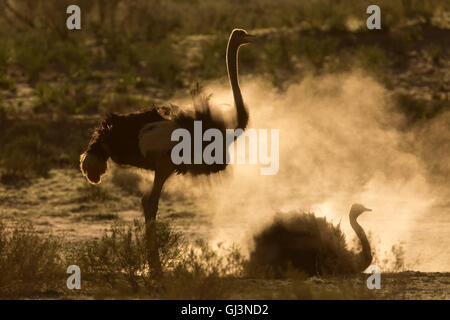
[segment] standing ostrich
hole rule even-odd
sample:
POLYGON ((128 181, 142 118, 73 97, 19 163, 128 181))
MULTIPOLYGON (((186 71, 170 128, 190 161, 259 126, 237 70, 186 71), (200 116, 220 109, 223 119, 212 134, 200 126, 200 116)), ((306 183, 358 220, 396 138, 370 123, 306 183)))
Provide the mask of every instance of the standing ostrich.
MULTIPOLYGON (((142 203, 146 224, 146 237, 149 250, 148 260, 151 272, 158 276, 161 272, 161 266, 156 238, 155 221, 158 208, 158 204, 163 185, 169 176, 174 172, 181 174, 190 173, 195 175, 216 173, 226 168, 227 162, 208 164, 194 164, 194 154, 196 149, 192 148, 191 164, 182 163, 175 166, 171 159, 171 151, 175 144, 171 139, 171 135, 174 130, 179 128, 186 129, 194 136, 194 121, 201 121, 203 131, 212 128, 220 130, 224 138, 229 127, 223 118, 212 115, 208 97, 202 96, 196 100, 193 94, 195 111, 191 113, 181 112, 169 119, 161 114, 160 108, 154 107, 149 110, 121 115, 111 113, 103 120, 93 133, 89 144, 85 152, 81 155, 80 162, 81 171, 90 183, 97 184, 101 182, 101 176, 106 172, 108 157, 120 165, 128 165, 154 171, 155 175, 152 190, 143 195, 142 203)), ((234 29, 229 38, 226 53, 226 62, 229 80, 232 88, 237 116, 237 124, 234 129, 240 129, 233 137, 232 143, 246 127, 248 123, 249 116, 243 100, 238 80, 238 53, 239 47, 252 41, 254 37, 241 29, 234 29)), ((228 155, 228 145, 224 144, 224 155, 228 155)), ((202 153, 205 146, 204 142, 200 151, 202 153)))
POLYGON ((325 217, 316 217, 313 213, 293 214, 286 217, 276 217, 273 223, 254 237, 255 247, 251 254, 250 259, 252 265, 261 266, 269 266, 276 275, 280 276, 290 266, 303 272, 310 276, 317 275, 353 274, 364 271, 372 262, 372 257, 370 245, 364 231, 356 220, 363 212, 372 211, 360 204, 353 204, 349 213, 350 224, 360 240, 363 249, 358 255, 347 249, 345 237, 339 226, 335 227, 332 223, 327 222, 325 217))

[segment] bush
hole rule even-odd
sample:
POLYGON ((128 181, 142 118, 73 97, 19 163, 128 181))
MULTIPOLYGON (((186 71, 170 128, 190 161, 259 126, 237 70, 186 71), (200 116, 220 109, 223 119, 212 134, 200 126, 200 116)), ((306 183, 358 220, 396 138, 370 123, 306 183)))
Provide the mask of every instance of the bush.
POLYGON ((170 41, 165 40, 140 47, 142 58, 145 62, 146 66, 146 70, 150 76, 166 87, 170 86, 181 87, 181 82, 178 76, 181 70, 181 66, 175 55, 170 41))
POLYGON ((388 65, 389 61, 384 50, 376 46, 361 46, 355 53, 355 57, 357 60, 358 66, 362 68, 367 71, 377 74, 383 73, 388 65))
POLYGON ((47 112, 53 112, 60 115, 69 114, 91 114, 98 111, 99 100, 89 91, 86 84, 72 85, 68 83, 64 83, 53 86, 50 86, 40 81, 36 86, 35 90, 35 94, 37 97, 37 101, 33 108, 34 111, 38 113, 47 112))
POLYGON ((233 278, 242 275, 244 260, 238 249, 234 247, 224 248, 223 256, 209 247, 201 240, 190 247, 183 239, 180 233, 172 231, 166 223, 156 222, 157 238, 164 275, 159 279, 152 278, 149 272, 145 234, 145 224, 135 221, 133 226, 126 226, 120 223, 116 223, 106 231, 100 240, 92 240, 81 244, 74 252, 74 261, 83 271, 83 276, 92 292, 102 295, 131 295, 142 294, 152 297, 170 299, 213 299, 226 298, 235 287, 233 278))
POLYGON ((51 168, 53 157, 52 149, 43 141, 39 135, 28 135, 24 136, 20 136, 6 144, 3 149, 1 163, 2 167, 6 170, 6 174, 25 177, 28 176, 46 176, 51 168))
POLYGON ((0 43, 0 73, 5 71, 10 63, 11 57, 11 52, 10 45, 7 41, 3 41, 1 42, 0 43))
POLYGON ((294 43, 295 53, 302 58, 306 58, 312 65, 315 69, 319 69, 323 67, 326 57, 331 56, 336 54, 337 49, 339 45, 339 40, 335 38, 326 36, 328 37, 323 38, 316 35, 304 36, 299 35, 295 39, 294 43))
POLYGON ((62 245, 61 240, 50 235, 41 236, 37 235, 30 223, 20 222, 14 225, 10 232, 2 221, 0 221, 0 298, 7 299, 21 298, 25 297, 29 298, 33 296, 51 294, 64 288, 66 276, 61 253, 62 245))
POLYGON ((87 46, 84 45, 77 39, 73 41, 58 41, 52 44, 51 53, 51 61, 55 68, 62 71, 68 75, 73 76, 81 73, 88 70, 92 62, 92 54, 87 46))
POLYGON ((202 42, 201 47, 200 55, 196 59, 195 64, 198 70, 198 77, 205 79, 211 79, 221 77, 226 75, 225 64, 224 66, 226 43, 226 37, 222 36, 216 36, 211 40, 202 42))
POLYGON ((79 169, 79 158, 89 139, 89 132, 88 128, 92 128, 94 122, 62 118, 54 120, 46 118, 31 117, 30 119, 24 119, 8 117, 5 110, 0 107, 0 167, 4 174, 19 177, 27 177, 44 176, 49 172, 50 168, 68 166, 79 169))
MULTIPOLYGON (((83 270, 84 279, 93 285, 99 287, 107 287, 111 289, 118 289, 127 287, 129 291, 136 293, 139 289, 150 286, 151 277, 148 271, 146 242, 145 239, 145 224, 135 221, 133 226, 126 226, 120 223, 114 223, 109 230, 105 230, 104 234, 100 240, 93 240, 83 243, 75 253, 76 264, 83 270)), ((180 234, 171 231, 166 223, 157 223, 157 237, 160 248, 162 266, 166 269, 171 267, 174 261, 180 254, 179 247, 181 240, 180 234)))
POLYGON ((43 34, 39 34, 37 31, 33 33, 29 33, 17 35, 18 42, 15 44, 16 56, 15 54, 16 62, 26 73, 30 81, 34 81, 38 80, 40 73, 48 68, 50 61, 50 57, 46 39, 43 34))
POLYGON ((402 113, 406 116, 407 124, 414 124, 418 122, 426 120, 431 119, 441 113, 448 109, 448 105, 444 101, 434 100, 429 101, 424 99, 417 99, 410 95, 398 93, 394 95, 394 100, 396 108, 402 113))

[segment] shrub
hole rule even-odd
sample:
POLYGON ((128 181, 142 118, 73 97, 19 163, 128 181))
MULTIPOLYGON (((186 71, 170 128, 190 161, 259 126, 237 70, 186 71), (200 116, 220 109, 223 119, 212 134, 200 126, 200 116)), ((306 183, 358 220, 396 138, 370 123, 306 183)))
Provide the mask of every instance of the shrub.
POLYGON ((88 129, 93 127, 93 120, 84 120, 68 119, 65 117, 60 117, 56 119, 52 119, 41 117, 32 117, 28 119, 23 119, 16 117, 9 117, 4 109, 0 107, 0 167, 5 174, 18 177, 24 177, 45 176, 50 168, 70 166, 79 169, 79 158, 89 139, 90 133, 88 129))
POLYGON ((225 57, 226 41, 226 37, 222 36, 215 36, 209 41, 205 41, 201 43, 200 54, 194 62, 197 67, 198 74, 197 76, 204 79, 209 79, 221 77, 226 74, 225 67, 222 61, 224 61, 225 57))
MULTIPOLYGON (((281 34, 265 44, 262 49, 261 54, 261 65, 263 66, 262 71, 268 74, 272 81, 273 85, 280 85, 291 75, 296 72, 293 62, 294 53, 293 46, 286 33, 281 33, 281 34)), ((249 45, 249 52, 256 49, 249 45)))
POLYGON ((80 40, 76 40, 72 41, 58 41, 52 44, 51 53, 51 62, 54 67, 58 70, 64 71, 67 75, 72 76, 88 70, 92 62, 92 54, 87 46, 83 45, 80 40))
POLYGON ((6 75, 2 75, 0 71, 0 89, 4 89, 8 90, 12 92, 16 92, 16 85, 14 80, 5 76, 6 75))
POLYGON ((433 100, 429 101, 424 99, 417 99, 410 95, 398 93, 394 95, 394 100, 396 108, 402 113, 406 116, 407 124, 414 124, 418 122, 426 120, 431 119, 439 114, 449 108, 444 100, 433 100))
POLYGON ((376 46, 361 46, 355 53, 358 65, 367 71, 370 71, 376 74, 381 74, 388 65, 388 60, 386 54, 384 50, 376 46))
POLYGON ((294 43, 295 53, 299 56, 307 59, 317 70, 323 67, 326 57, 330 56, 335 54, 337 49, 339 45, 339 40, 335 38, 331 37, 327 37, 323 38, 315 35, 307 36, 300 36, 300 35, 295 38, 294 43))
POLYGON ((5 71, 10 63, 11 58, 11 54, 10 43, 7 42, 7 41, 4 41, 0 42, 0 73, 5 71))
MULTIPOLYGON (((135 220, 133 226, 126 226, 118 222, 112 225, 110 229, 105 231, 101 239, 88 241, 79 246, 79 248, 74 255, 77 264, 83 271, 84 278, 96 287, 107 287, 111 289, 116 289, 126 287, 132 292, 136 293, 139 289, 150 285, 151 278, 148 271, 147 260, 147 253, 145 237, 145 225, 135 220)), ((157 237, 160 248, 162 263, 165 269, 169 268, 173 262, 179 255, 180 234, 174 232, 170 230, 167 224, 161 223, 157 223, 157 237)))
POLYGON ((64 83, 53 86, 50 86, 40 81, 36 86, 34 93, 37 97, 37 101, 32 109, 37 113, 48 112, 53 112, 61 115, 68 114, 91 114, 97 112, 99 103, 99 101, 88 89, 87 84, 72 85, 68 83, 64 83))
POLYGON ((50 57, 46 39, 43 34, 39 34, 37 31, 33 33, 27 33, 16 36, 18 40, 15 46, 16 54, 15 56, 16 62, 25 72, 27 74, 30 81, 35 81, 39 78, 39 74, 48 68, 50 60, 50 57))
POLYGON ((65 286, 65 269, 62 262, 62 253, 61 255, 62 244, 61 240, 51 235, 37 235, 30 223, 22 222, 16 223, 9 232, 4 222, 0 220, 0 298, 5 298, 9 299, 14 298, 31 297, 37 295, 53 294, 65 286))
POLYGON ((47 176, 52 164, 53 156, 52 149, 43 141, 39 135, 27 135, 23 136, 19 136, 5 145, 3 149, 1 163, 2 167, 6 170, 6 174, 25 177, 26 176, 47 176))
POLYGON ((222 255, 213 250, 202 241, 196 242, 193 246, 189 246, 178 232, 171 230, 167 224, 162 222, 156 222, 157 238, 164 276, 155 280, 149 273, 145 235, 145 224, 136 220, 131 227, 118 222, 112 225, 110 229, 105 231, 101 239, 88 241, 80 244, 73 254, 74 261, 83 271, 84 278, 93 292, 110 295, 125 294, 129 295, 142 294, 153 297, 171 299, 211 299, 226 298, 235 288, 233 278, 242 275, 244 260, 237 247, 224 248, 222 255))
POLYGON ((167 40, 156 42, 140 47, 141 52, 140 53, 142 58, 145 62, 146 66, 146 72, 164 86, 172 86, 179 87, 181 86, 181 82, 179 78, 179 74, 181 70, 181 67, 172 47, 171 42, 167 40))

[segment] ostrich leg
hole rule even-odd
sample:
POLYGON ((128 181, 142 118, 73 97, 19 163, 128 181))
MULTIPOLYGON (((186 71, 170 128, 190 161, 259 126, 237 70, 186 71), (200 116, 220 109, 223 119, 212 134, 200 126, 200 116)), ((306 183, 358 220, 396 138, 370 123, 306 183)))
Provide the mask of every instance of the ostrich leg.
POLYGON ((172 171, 164 170, 155 170, 155 176, 153 186, 151 192, 145 193, 142 199, 142 203, 146 225, 145 233, 147 248, 147 258, 149 265, 151 274, 156 277, 161 276, 162 272, 158 246, 155 221, 157 213, 160 194, 164 183, 170 175, 172 171))

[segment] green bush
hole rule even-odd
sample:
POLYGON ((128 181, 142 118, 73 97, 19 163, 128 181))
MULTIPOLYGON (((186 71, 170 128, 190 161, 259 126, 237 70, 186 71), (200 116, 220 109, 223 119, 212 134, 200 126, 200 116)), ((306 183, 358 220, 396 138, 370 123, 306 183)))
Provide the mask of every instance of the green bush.
POLYGON ((0 107, 0 173, 13 178, 45 176, 51 168, 60 167, 68 167, 79 168, 79 158, 89 139, 90 131, 88 129, 94 127, 92 121, 80 121, 64 118, 51 119, 39 117, 32 117, 29 119, 24 119, 13 117, 8 117, 4 109, 0 107), (60 133, 65 131, 65 135, 60 133))

